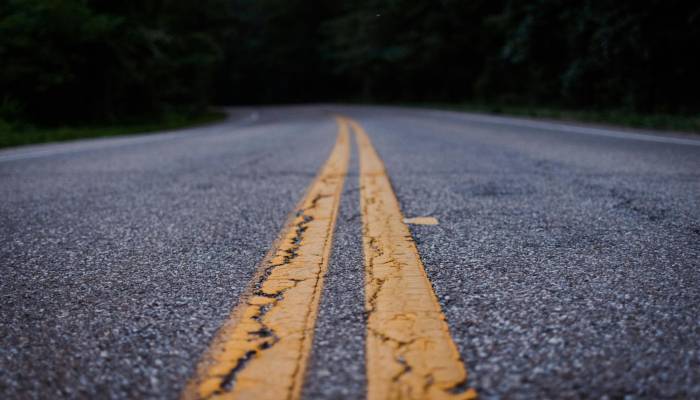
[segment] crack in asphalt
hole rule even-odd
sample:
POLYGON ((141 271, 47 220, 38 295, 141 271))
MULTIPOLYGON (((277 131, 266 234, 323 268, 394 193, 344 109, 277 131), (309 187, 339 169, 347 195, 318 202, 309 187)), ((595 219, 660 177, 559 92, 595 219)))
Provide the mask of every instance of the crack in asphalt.
MULTIPOLYGON (((248 331, 249 342, 257 347, 248 351, 238 359, 235 365, 221 382, 219 390, 212 393, 207 399, 234 390, 237 375, 245 369, 251 359, 255 358, 258 353, 270 349, 279 342, 280 338, 273 328, 266 324, 264 320, 265 315, 282 301, 286 291, 295 287, 304 280, 296 279, 288 279, 293 283, 291 287, 284 288, 273 292, 266 292, 262 287, 275 269, 293 262, 299 255, 299 250, 304 239, 304 234, 308 228, 308 224, 315 219, 312 215, 306 215, 307 211, 315 209, 320 198, 328 196, 318 194, 312 201, 310 207, 297 211, 295 218, 297 222, 293 225, 295 234, 286 244, 287 248, 280 249, 285 255, 282 263, 272 264, 265 268, 261 277, 255 282, 253 295, 273 300, 269 303, 263 304, 254 304, 250 300, 245 303, 251 307, 257 307, 257 313, 250 317, 260 328, 248 331)), ((289 394, 283 397, 289 398, 289 394)))
POLYGON ((365 311, 367 328, 367 351, 368 399, 375 400, 390 398, 421 399, 474 399, 476 394, 475 390, 461 387, 466 380, 466 372, 431 284, 426 274, 411 234, 405 223, 399 204, 382 161, 374 149, 366 133, 358 123, 351 123, 356 135, 360 156, 360 179, 362 227, 365 261, 365 311))
POLYGON ((300 397, 306 363, 310 352, 323 281, 326 272, 342 190, 348 166, 350 151, 347 127, 339 124, 338 138, 330 156, 309 187, 305 197, 290 216, 280 237, 259 268, 258 276, 252 283, 247 296, 234 311, 228 325, 222 330, 214 341, 197 374, 183 393, 184 399, 212 399, 220 396, 243 398, 295 399, 300 397), (275 375, 269 375, 274 369, 275 375))

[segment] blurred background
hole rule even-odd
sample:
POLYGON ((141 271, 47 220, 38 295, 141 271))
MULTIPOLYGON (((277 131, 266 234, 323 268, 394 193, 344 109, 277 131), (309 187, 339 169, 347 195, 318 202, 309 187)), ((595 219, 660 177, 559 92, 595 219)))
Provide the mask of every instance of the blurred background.
POLYGON ((539 116, 562 117, 668 129, 699 130, 700 3, 696 1, 661 0, 614 1, 514 0, 93 0, 0 0, 0 131, 4 132, 1 145, 16 144, 47 127, 90 126, 92 130, 105 126, 171 126, 217 117, 209 111, 211 105, 316 102, 351 102, 426 105, 539 116))

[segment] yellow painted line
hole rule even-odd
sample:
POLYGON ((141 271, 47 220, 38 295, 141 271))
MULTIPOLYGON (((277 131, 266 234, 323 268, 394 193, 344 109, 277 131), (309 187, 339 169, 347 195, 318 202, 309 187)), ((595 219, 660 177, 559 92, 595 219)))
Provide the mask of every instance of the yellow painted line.
POLYGON ((299 399, 308 357, 312 343, 314 327, 332 243, 332 238, 341 194, 349 163, 350 143, 347 123, 338 119, 339 132, 335 146, 329 158, 309 188, 306 195, 290 218, 279 239, 261 265, 259 274, 226 325, 220 331, 201 363, 196 374, 183 393, 183 399, 299 399))
POLYGON ((438 225, 438 222, 439 223, 437 219, 433 217, 415 217, 411 218, 404 218, 403 222, 407 224, 420 225, 438 225))
POLYGON ((361 211, 363 224, 363 244, 365 263, 365 303, 367 315, 367 338, 366 349, 368 400, 409 399, 475 399, 477 392, 466 387, 466 370, 450 334, 449 329, 410 233, 404 222, 398 201, 393 191, 383 163, 363 128, 356 121, 348 120, 356 135, 360 160, 361 211))

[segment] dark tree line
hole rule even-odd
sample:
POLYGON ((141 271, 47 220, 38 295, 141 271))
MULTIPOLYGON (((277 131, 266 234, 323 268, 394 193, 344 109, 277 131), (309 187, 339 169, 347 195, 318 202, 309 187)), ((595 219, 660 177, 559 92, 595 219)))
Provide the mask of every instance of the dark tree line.
POLYGON ((0 0, 0 96, 0 109, 5 115, 14 114, 24 118, 55 122, 90 120, 111 120, 149 116, 179 107, 192 112, 203 110, 211 100, 215 74, 226 56, 223 46, 236 28, 231 24, 232 4, 224 0, 109 1, 105 0, 0 0))
POLYGON ((52 122, 105 121, 144 117, 172 111, 197 113, 213 103, 253 103, 339 100, 410 101, 474 101, 509 104, 548 105, 595 109, 618 109, 644 113, 691 113, 700 111, 697 93, 700 88, 700 2, 675 0, 529 0, 143 0, 0 0, 0 117, 52 122))

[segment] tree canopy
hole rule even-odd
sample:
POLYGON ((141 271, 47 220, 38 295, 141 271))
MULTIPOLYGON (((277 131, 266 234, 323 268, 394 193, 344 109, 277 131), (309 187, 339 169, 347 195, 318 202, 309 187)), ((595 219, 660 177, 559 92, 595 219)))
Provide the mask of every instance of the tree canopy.
POLYGON ((175 110, 196 113, 212 103, 262 103, 359 99, 379 101, 475 101, 520 104, 539 104, 596 109, 622 109, 638 112, 691 113, 699 111, 700 67, 700 3, 680 0, 596 1, 526 0, 257 0, 0 0, 0 117, 55 122, 135 118, 175 110))

